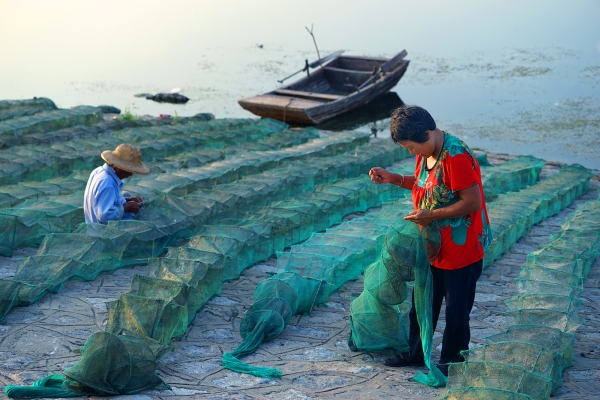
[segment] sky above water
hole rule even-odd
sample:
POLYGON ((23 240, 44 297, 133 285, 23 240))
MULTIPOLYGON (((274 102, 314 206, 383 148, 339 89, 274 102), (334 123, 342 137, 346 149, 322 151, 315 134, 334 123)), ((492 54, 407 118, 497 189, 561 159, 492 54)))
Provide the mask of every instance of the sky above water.
MULTIPOLYGON (((110 104, 138 115, 214 113, 217 117, 252 117, 236 103, 239 99, 271 90, 280 85, 276 81, 303 67, 305 59, 314 60, 318 57, 311 37, 306 29, 312 26, 321 56, 342 49, 348 54, 389 57, 406 48, 411 64, 395 91, 405 103, 421 105, 430 111, 440 127, 463 138, 473 147, 514 154, 532 154, 545 159, 600 168, 600 0, 490 1, 354 1, 194 0, 166 2, 152 1, 18 1, 0 0, 0 35, 2 42, 0 69, 0 99, 22 99, 37 96, 50 97, 59 107, 110 104), (168 92, 177 87, 192 100, 185 105, 159 104, 133 96, 138 93, 168 92)), ((362 128, 378 127, 386 134, 386 120, 362 128)))

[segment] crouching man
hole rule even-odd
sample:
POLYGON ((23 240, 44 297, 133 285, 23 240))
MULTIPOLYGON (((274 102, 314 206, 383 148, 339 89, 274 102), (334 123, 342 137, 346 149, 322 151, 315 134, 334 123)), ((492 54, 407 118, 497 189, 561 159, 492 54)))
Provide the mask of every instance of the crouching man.
POLYGON ((96 223, 107 224, 109 220, 113 221, 132 218, 134 214, 138 212, 143 202, 141 196, 132 197, 126 192, 122 192, 123 181, 122 180, 135 174, 140 174, 144 175, 149 173, 148 167, 142 162, 140 149, 131 144, 125 143, 118 146, 114 151, 108 150, 102 152, 101 157, 106 163, 93 171, 88 180, 84 196, 84 208, 85 220, 87 224, 96 223))

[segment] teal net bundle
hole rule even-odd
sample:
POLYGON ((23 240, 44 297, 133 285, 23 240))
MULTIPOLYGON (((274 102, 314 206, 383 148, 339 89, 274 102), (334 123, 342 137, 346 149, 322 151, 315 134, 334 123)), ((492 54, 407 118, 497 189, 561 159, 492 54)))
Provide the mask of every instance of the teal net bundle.
POLYGON ((13 386, 6 386, 5 391, 6 395, 11 398, 46 398, 90 396, 104 396, 124 394, 128 395, 152 388, 163 388, 167 387, 155 373, 156 364, 168 354, 167 347, 150 339, 127 331, 123 331, 116 335, 106 332, 96 332, 86 342, 82 350, 82 359, 78 364, 65 370, 62 374, 54 374, 37 381, 31 387, 13 386))
MULTIPOLYGON (((506 331, 487 338, 487 344, 482 347, 463 352, 466 362, 451 365, 449 369, 448 392, 444 399, 463 399, 482 398, 488 393, 499 391, 508 396, 524 396, 531 399, 549 399, 553 392, 562 386, 562 372, 573 365, 574 331, 586 321, 576 316, 583 302, 579 297, 586 278, 600 251, 600 201, 596 200, 582 204, 562 226, 562 230, 551 238, 551 242, 540 249, 529 254, 517 282, 518 294, 506 301, 509 309, 505 314, 508 326, 506 331)), ((576 184, 570 192, 581 193, 586 191, 587 183, 578 188, 576 184)), ((559 191, 558 196, 568 202, 571 195, 559 191)), ((556 210, 550 201, 549 208, 556 210)))
POLYGON ((496 198, 499 194, 510 192, 518 191, 524 187, 534 185, 537 181, 544 165, 546 161, 530 156, 518 156, 500 165, 489 168, 482 165, 481 171, 482 175, 482 180, 485 190, 485 196, 487 201, 491 201, 496 198))

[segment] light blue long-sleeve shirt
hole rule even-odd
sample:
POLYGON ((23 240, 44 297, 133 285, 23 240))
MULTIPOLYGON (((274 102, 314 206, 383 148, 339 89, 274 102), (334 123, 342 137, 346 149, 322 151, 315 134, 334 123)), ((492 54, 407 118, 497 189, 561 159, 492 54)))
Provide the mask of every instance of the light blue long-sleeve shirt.
POLYGON ((106 224, 110 221, 125 219, 131 219, 134 213, 128 212, 124 212, 124 205, 126 201, 121 192, 123 183, 110 166, 105 164, 97 168, 90 174, 85 191, 84 198, 84 211, 86 223, 97 223, 106 224))

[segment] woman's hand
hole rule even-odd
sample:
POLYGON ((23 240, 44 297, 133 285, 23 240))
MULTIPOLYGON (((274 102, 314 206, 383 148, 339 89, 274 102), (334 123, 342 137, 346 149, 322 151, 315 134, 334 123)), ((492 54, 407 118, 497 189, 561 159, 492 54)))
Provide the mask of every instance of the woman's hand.
POLYGON ((395 174, 392 173, 383 168, 379 167, 374 167, 369 170, 369 175, 372 181, 376 184, 388 183, 392 183, 393 177, 395 174))
POLYGON ((404 219, 417 223, 423 226, 428 225, 431 221, 452 218, 456 218, 465 216, 474 212, 478 212, 482 207, 482 197, 480 192, 479 185, 476 184, 468 188, 458 191, 458 193, 460 200, 449 206, 432 210, 421 209, 415 210, 408 214, 404 219))
POLYGON ((427 225, 434 220, 434 216, 433 211, 424 209, 418 209, 411 212, 406 216, 404 216, 404 220, 412 221, 422 226, 426 226, 427 225))

